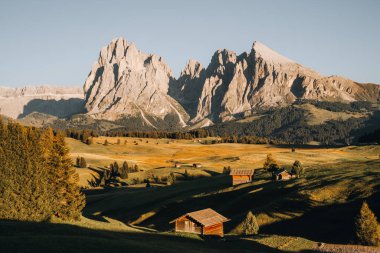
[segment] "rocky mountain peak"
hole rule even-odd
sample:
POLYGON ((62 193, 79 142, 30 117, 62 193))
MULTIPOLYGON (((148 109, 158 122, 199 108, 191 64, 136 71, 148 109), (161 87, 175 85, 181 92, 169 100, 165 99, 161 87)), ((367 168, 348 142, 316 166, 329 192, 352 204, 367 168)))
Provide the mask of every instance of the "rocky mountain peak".
POLYGON ((256 59, 260 58, 267 62, 274 64, 294 64, 296 63, 292 60, 278 53, 264 44, 258 41, 255 41, 252 46, 251 55, 256 59))
POLYGON ((178 125, 185 126, 188 116, 180 105, 172 98, 168 94, 169 84, 175 80, 172 75, 172 71, 160 56, 139 51, 136 47, 134 43, 128 43, 124 38, 118 38, 113 40, 105 47, 101 51, 98 60, 94 65, 85 83, 84 88, 86 95, 86 107, 89 114, 96 118, 112 120, 116 120, 128 117, 138 118, 142 123, 151 127, 156 128, 156 123, 163 120, 168 116, 174 116, 170 119, 178 125))
POLYGON ((185 68, 182 70, 180 76, 187 76, 191 78, 199 77, 204 68, 202 65, 202 64, 195 60, 191 59, 186 63, 186 64, 185 68))

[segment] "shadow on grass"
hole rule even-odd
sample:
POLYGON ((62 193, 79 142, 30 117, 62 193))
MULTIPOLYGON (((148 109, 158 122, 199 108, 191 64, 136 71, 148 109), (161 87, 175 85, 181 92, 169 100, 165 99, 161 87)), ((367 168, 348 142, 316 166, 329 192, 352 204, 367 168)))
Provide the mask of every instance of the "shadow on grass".
MULTIPOLYGON (((282 221, 261 227, 261 232, 266 233, 275 233, 281 235, 303 237, 315 241, 330 243, 348 244, 356 241, 355 234, 355 218, 358 214, 363 201, 362 199, 358 199, 347 203, 328 205, 314 208, 300 217, 282 221)), ((373 211, 376 213, 380 213, 380 191, 367 198, 366 200, 373 211)))
POLYGON ((1 252, 6 253, 10 252, 14 253, 21 252, 25 253, 32 252, 81 252, 85 253, 110 252, 132 252, 137 253, 154 252, 180 252, 184 253, 201 252, 208 252, 212 253, 223 252, 229 252, 234 253, 243 252, 285 252, 270 248, 256 242, 237 238, 213 239, 202 239, 195 235, 181 236, 173 234, 151 233, 121 232, 102 230, 94 230, 67 224, 37 223, 30 222, 0 221, 0 234, 1 252))

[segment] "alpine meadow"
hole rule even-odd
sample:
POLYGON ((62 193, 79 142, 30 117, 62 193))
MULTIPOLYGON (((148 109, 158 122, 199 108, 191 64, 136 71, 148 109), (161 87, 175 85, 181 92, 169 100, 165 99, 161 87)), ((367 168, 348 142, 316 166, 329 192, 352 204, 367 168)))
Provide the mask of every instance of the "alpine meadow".
POLYGON ((378 67, 379 51, 380 2, 373 0, 359 1, 247 1, 146 1, 142 3, 130 1, 12 1, 4 0, 0 9, 0 54, 0 126, 0 251, 5 253, 28 252, 144 252, 292 253, 380 253, 380 81, 378 67))

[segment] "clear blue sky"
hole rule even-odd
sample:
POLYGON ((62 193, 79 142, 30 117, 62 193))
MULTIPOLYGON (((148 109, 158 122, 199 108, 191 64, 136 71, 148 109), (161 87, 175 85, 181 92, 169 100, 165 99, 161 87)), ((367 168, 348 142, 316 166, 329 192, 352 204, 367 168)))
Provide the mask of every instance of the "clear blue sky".
POLYGON ((325 75, 337 74, 362 82, 371 82, 380 83, 380 0, 315 0, 303 1, 299 0, 247 1, 200 0, 176 1, 163 0, 151 1, 94 0, 90 1, 70 0, 0 0, 0 86, 17 86, 43 84, 82 86, 101 48, 110 42, 113 38, 122 36, 129 41, 134 41, 139 49, 146 52, 159 54, 171 67, 177 77, 189 58, 196 59, 204 65, 208 64, 214 51, 220 48, 226 48, 238 52, 249 51, 253 41, 258 40, 286 56, 325 75))

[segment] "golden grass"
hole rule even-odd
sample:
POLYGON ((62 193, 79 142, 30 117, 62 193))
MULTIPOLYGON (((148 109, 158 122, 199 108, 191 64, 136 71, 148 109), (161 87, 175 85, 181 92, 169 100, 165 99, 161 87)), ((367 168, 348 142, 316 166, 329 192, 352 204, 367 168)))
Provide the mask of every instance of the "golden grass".
POLYGON ((297 107, 308 110, 308 114, 306 115, 306 119, 309 125, 319 125, 324 123, 330 120, 347 120, 351 118, 357 118, 368 117, 370 113, 348 112, 335 112, 323 109, 318 108, 313 105, 309 104, 303 104, 301 105, 296 105, 296 108, 297 107))

